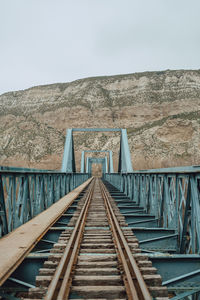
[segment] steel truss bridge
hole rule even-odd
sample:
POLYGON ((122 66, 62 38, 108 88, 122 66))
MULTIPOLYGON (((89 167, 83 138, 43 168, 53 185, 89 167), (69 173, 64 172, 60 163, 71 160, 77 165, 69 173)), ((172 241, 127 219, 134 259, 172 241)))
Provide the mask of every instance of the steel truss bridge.
POLYGON ((200 166, 170 168, 134 171, 132 165, 126 129, 92 128, 76 128, 67 130, 66 140, 64 150, 61 171, 6 167, 0 167, 0 281, 0 298, 5 299, 20 299, 20 293, 30 288, 35 288, 35 279, 40 269, 51 253, 51 249, 58 239, 61 232, 69 228, 69 221, 77 206, 77 201, 83 194, 91 180, 92 176, 91 172, 93 163, 98 163, 102 165, 102 181, 105 187, 104 196, 109 192, 124 220, 139 242, 141 253, 151 261, 153 266, 162 277, 162 287, 168 287, 168 297, 172 299, 200 299, 200 166), (120 142, 118 172, 114 173, 112 152, 110 149, 104 150, 83 150, 81 158, 81 169, 79 173, 76 169, 73 135, 74 132, 118 132, 120 136, 120 142), (100 158, 90 156, 96 152, 102 153, 100 158))

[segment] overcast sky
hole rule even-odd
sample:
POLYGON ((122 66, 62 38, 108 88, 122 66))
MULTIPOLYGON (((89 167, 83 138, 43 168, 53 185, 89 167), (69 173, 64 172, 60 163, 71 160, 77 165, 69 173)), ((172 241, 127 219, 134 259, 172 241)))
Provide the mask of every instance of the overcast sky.
POLYGON ((200 69, 200 0, 0 0, 0 94, 9 91, 23 89, 36 85, 60 82, 67 82, 86 77, 104 75, 121 74, 155 70, 176 69, 200 69))

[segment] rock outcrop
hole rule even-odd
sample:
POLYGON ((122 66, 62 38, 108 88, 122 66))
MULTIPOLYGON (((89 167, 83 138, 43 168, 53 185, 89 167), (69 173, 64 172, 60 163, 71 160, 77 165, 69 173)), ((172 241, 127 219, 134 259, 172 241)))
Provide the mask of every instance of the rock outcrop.
MULTIPOLYGON (((134 169, 141 169, 182 165, 200 164, 200 70, 184 70, 168 71, 137 73, 133 74, 90 78, 78 80, 70 83, 60 83, 34 87, 26 90, 6 93, 0 96, 0 165, 35 167, 51 169, 60 169, 65 138, 66 129, 76 127, 108 127, 127 128, 134 169)), ((77 163, 80 167, 80 152, 84 149, 112 149, 116 160, 119 148, 119 134, 100 134, 78 133, 74 135, 77 163)))

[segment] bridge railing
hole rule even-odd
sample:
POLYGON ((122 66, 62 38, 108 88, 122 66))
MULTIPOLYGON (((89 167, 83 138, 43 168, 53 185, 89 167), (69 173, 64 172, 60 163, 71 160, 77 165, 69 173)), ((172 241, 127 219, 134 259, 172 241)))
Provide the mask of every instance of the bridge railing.
POLYGON ((151 170, 147 171, 136 172, 128 174, 105 174, 104 179, 108 181, 122 192, 123 192, 138 204, 145 208, 145 212, 156 216, 159 228, 160 227, 171 229, 175 229, 178 235, 179 249, 181 253, 200 253, 200 170, 194 171, 187 167, 185 172, 181 171, 175 171, 174 168, 166 172, 167 169, 156 171, 151 170))
POLYGON ((89 174, 83 173, 64 173, 55 171, 51 171, 32 169, 8 168, 4 169, 1 166, 0 171, 0 237, 20 226, 50 206, 89 178, 89 174))

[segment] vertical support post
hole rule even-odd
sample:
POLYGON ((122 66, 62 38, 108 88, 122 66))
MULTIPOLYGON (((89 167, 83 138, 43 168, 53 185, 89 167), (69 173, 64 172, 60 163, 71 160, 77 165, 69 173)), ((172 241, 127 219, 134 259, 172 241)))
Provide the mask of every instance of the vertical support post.
POLYGON ((53 204, 54 202, 54 175, 51 175, 50 178, 50 194, 49 198, 50 202, 49 201, 49 206, 53 204))
POLYGON ((187 229, 189 216, 191 215, 190 207, 191 199, 191 178, 189 178, 188 182, 188 186, 186 199, 185 212, 184 210, 183 224, 182 231, 181 229, 179 234, 180 236, 180 252, 181 254, 185 252, 185 245, 187 241, 187 229))
POLYGON ((107 157, 106 155, 104 159, 105 163, 105 173, 108 173, 108 166, 107 157))
POLYGON ((12 212, 12 217, 13 221, 12 224, 13 228, 15 228, 16 216, 16 178, 14 174, 12 177, 12 207, 13 205, 12 212))
POLYGON ((113 151, 109 150, 109 173, 114 173, 113 162, 112 152, 113 151))
POLYGON ((87 157, 86 162, 86 173, 89 173, 89 157, 87 157))
POLYGON ((6 210, 4 194, 2 178, 1 174, 0 176, 0 208, 2 212, 1 218, 2 222, 1 222, 2 224, 1 235, 4 235, 8 233, 8 226, 7 221, 6 210))
POLYGON ((81 158, 81 173, 85 173, 85 151, 82 151, 81 158))
POLYGON ((68 129, 67 132, 65 143, 64 151, 63 156, 62 166, 61 171, 67 173, 74 173, 76 172, 75 163, 74 147, 73 136, 73 131, 72 129, 68 129))
POLYGON ((118 172, 123 173, 132 173, 133 171, 132 165, 130 152, 128 142, 127 132, 126 129, 121 129, 120 146, 119 161, 118 172))

